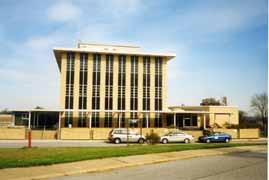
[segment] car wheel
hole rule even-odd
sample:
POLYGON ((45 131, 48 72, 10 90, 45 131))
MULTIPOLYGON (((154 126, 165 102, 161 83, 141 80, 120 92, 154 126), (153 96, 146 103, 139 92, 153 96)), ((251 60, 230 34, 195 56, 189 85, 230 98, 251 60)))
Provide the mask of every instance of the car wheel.
POLYGON ((168 142, 168 140, 167 139, 163 139, 162 142, 163 144, 167 144, 168 142))
POLYGON ((117 137, 114 141, 115 144, 117 144, 121 143, 121 140, 118 138, 117 137))
POLYGON ((207 138, 206 143, 210 143, 210 140, 208 139, 207 138))
POLYGON ((190 140, 188 139, 184 139, 184 143, 190 143, 190 140))
POLYGON ((144 143, 144 139, 140 138, 138 141, 139 144, 143 144, 144 143))
POLYGON ((226 143, 229 143, 230 140, 227 138, 225 140, 226 143))

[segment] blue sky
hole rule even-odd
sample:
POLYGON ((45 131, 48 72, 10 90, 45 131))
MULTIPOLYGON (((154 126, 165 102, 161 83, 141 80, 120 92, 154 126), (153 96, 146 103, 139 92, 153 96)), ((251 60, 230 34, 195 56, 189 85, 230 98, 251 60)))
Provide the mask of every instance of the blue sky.
POLYGON ((267 91, 267 61, 268 57, 267 44, 268 20, 267 1, 259 0, 234 0, 204 1, 154 0, 101 0, 97 1, 89 0, 78 0, 74 1, 62 0, 31 1, 1 0, 0 5, 0 98, 0 109, 31 108, 38 105, 49 108, 59 108, 59 73, 52 50, 53 47, 75 47, 78 40, 85 42, 126 44, 132 44, 141 46, 145 50, 177 53, 177 57, 168 63, 168 105, 198 105, 202 98, 209 97, 220 98, 227 95, 229 105, 234 105, 244 110, 249 110, 249 104, 250 98, 253 94, 267 91))

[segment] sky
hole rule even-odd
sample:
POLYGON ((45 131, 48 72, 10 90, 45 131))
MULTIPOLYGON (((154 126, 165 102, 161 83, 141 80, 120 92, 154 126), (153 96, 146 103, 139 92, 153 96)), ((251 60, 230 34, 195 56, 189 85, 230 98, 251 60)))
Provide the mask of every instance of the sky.
POLYGON ((138 45, 145 51, 176 53, 176 58, 168 62, 168 88, 167 105, 199 105, 202 98, 213 97, 219 99, 223 96, 227 96, 229 105, 236 106, 243 110, 248 111, 251 97, 256 93, 267 92, 268 70, 267 62, 268 58, 268 19, 267 0, 202 0, 192 0, 188 1, 182 0, 98 0, 50 0, 42 1, 28 0, 24 1, 10 0, 0 0, 0 109, 33 108, 37 106, 48 108, 58 108, 60 99, 60 80, 59 71, 52 51, 53 47, 75 47, 78 41, 93 43, 124 44, 138 45))

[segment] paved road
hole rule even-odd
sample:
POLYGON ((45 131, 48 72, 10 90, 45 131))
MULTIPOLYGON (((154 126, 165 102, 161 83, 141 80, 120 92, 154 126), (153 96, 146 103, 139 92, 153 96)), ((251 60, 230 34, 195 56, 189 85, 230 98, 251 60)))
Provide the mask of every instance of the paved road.
MULTIPOLYGON (((32 142, 32 146, 35 147, 91 147, 110 146, 126 146, 126 144, 117 144, 109 143, 103 140, 60 140, 33 140, 32 142)), ((20 148, 25 147, 28 145, 28 141, 26 140, 0 140, 0 148, 20 148)))
POLYGON ((84 180, 88 179, 101 180, 122 180, 136 180, 149 179, 160 180, 164 179, 169 180, 177 180, 181 179, 192 180, 217 180, 221 179, 230 180, 263 180, 267 179, 267 152, 259 152, 237 153, 225 155, 211 156, 196 158, 185 160, 172 161, 172 162, 142 166, 126 168, 104 172, 86 174, 54 178, 49 180, 84 180))
MULTIPOLYGON (((35 147, 88 147, 93 146, 91 147, 104 146, 126 146, 126 144, 118 144, 108 143, 107 141, 103 140, 33 140, 32 142, 32 146, 35 147)), ((28 143, 28 141, 26 140, 0 140, 0 148, 19 148, 26 147, 28 143)), ((230 142, 232 143, 266 143, 267 141, 267 139, 263 138, 259 139, 235 139, 230 142)), ((178 143, 174 143, 172 144, 176 144, 178 143)))

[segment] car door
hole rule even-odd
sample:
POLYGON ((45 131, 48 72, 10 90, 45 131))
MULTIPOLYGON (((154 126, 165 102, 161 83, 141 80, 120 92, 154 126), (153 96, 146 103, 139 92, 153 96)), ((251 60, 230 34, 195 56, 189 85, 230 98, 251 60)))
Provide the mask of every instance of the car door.
POLYGON ((219 134, 220 133, 214 133, 214 134, 211 141, 215 142, 219 142, 220 137, 219 134))
POLYGON ((223 142, 224 141, 225 141, 226 136, 224 135, 226 134, 220 134, 219 137, 219 141, 223 142))
POLYGON ((177 141, 177 137, 175 133, 172 133, 168 135, 169 139, 167 140, 170 142, 176 142, 177 141))
POLYGON ((183 133, 177 133, 176 136, 176 142, 183 142, 185 138, 185 134, 183 133))

